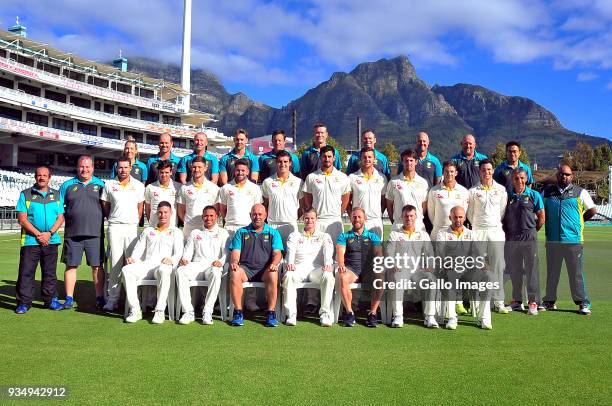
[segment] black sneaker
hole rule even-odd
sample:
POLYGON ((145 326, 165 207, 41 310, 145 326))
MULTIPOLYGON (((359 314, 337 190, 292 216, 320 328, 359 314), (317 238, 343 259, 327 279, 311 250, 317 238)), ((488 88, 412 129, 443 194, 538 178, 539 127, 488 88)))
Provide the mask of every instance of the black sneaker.
POLYGON ((545 311, 550 311, 557 310, 556 304, 553 302, 548 301, 545 301, 540 305, 544 308, 539 308, 540 310, 545 311))
POLYGON ((355 316, 353 312, 345 314, 344 318, 343 323, 345 327, 353 327, 355 323, 355 316))
POLYGON ((96 309, 101 310, 106 305, 106 301, 104 297, 105 296, 100 296, 96 297, 96 309))
POLYGON ((317 306, 313 304, 307 304, 303 313, 311 315, 316 314, 317 310, 317 306))
POLYGON ((378 326, 378 322, 377 315, 374 313, 369 313, 367 317, 366 324, 366 326, 371 328, 375 328, 378 326))

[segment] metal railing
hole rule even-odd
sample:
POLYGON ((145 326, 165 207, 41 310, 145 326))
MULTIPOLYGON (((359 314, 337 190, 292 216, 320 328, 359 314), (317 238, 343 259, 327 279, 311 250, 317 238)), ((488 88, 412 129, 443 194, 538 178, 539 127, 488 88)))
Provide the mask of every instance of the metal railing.
POLYGON ((9 230, 18 230, 21 228, 18 221, 17 217, 17 213, 14 208, 0 207, 0 231, 9 230))

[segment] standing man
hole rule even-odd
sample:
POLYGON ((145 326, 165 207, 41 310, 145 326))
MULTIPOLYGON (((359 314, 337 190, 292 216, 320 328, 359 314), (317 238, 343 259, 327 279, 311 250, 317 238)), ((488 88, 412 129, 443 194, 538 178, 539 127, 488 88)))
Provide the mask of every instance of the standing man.
POLYGON ((77 267, 81 264, 83 253, 85 251, 87 263, 91 266, 96 295, 96 307, 101 308, 105 305, 104 294, 104 271, 102 267, 104 253, 103 228, 103 214, 100 202, 100 197, 104 187, 104 182, 93 175, 94 167, 92 157, 87 155, 81 155, 77 162, 77 177, 64 182, 60 189, 60 197, 64 204, 65 218, 64 246, 61 258, 66 265, 65 277, 66 299, 63 305, 65 309, 72 309, 74 305, 73 295, 76 282, 77 267))
POLYGON ((443 178, 442 182, 432 187, 428 194, 427 207, 427 213, 433 225, 433 229, 431 234, 432 240, 435 240, 437 233, 441 230, 445 229, 450 225, 450 221, 449 217, 451 209, 456 206, 462 206, 465 212, 468 207, 469 195, 468 190, 456 182, 457 166, 453 161, 446 161, 443 165, 443 178))
MULTIPOLYGON (((347 210, 351 191, 348 177, 333 166, 336 159, 336 151, 331 145, 324 145, 320 151, 320 168, 311 173, 307 176, 303 186, 305 208, 314 207, 319 216, 317 225, 319 230, 330 235, 334 242, 338 237, 343 231, 342 214, 347 210)), ((305 312, 309 314, 315 313, 318 300, 317 290, 308 289, 308 301, 305 312)))
POLYGON ((250 179, 257 184, 259 168, 259 162, 257 157, 249 151, 247 150, 248 138, 248 134, 246 130, 242 129, 238 129, 234 136, 234 149, 222 157, 219 166, 220 173, 219 178, 219 183, 222 186, 233 180, 236 165, 239 160, 245 162, 250 173, 250 179))
POLYGON ((128 323, 134 323, 142 319, 142 315, 137 292, 137 286, 141 280, 154 278, 157 282, 157 300, 152 321, 155 324, 162 324, 165 319, 164 315, 171 286, 171 279, 183 252, 183 233, 171 223, 172 213, 172 208, 169 202, 163 201, 158 204, 156 217, 158 221, 156 227, 150 226, 144 229, 137 241, 132 254, 126 261, 128 265, 124 266, 122 271, 124 287, 126 291, 126 299, 130 308, 129 313, 125 320, 128 323))
POLYGON ((131 176, 132 167, 129 158, 123 157, 117 161, 117 179, 107 182, 100 198, 104 215, 108 220, 107 234, 111 266, 107 282, 107 302, 103 310, 112 311, 117 310, 121 286, 120 274, 126 257, 131 251, 138 236, 138 224, 143 212, 144 192, 145 188, 143 184, 131 176))
POLYGON ((417 174, 416 170, 417 160, 416 152, 407 148, 401 154, 401 158, 403 165, 403 171, 391 180, 388 184, 385 197, 387 210, 390 219, 396 230, 400 229, 403 223, 403 218, 402 211, 404 206, 411 205, 416 208, 416 226, 417 230, 425 230, 424 221, 424 216, 428 209, 427 202, 428 185, 426 180, 417 174))
MULTIPOLYGON (((416 139, 416 146, 417 160, 418 158, 416 169, 417 174, 425 179, 428 183, 429 188, 439 183, 442 179, 442 166, 439 159, 437 157, 430 153, 428 149, 430 144, 429 135, 425 132, 418 132, 416 139)), ((403 164, 400 160, 398 164, 398 174, 403 171, 403 164)))
POLYGON ((349 182, 351 189, 351 194, 349 207, 360 207, 364 209, 367 218, 365 228, 376 234, 382 241, 383 235, 383 229, 382 214, 386 208, 385 199, 385 194, 387 182, 386 177, 375 168, 375 150, 371 147, 363 147, 360 152, 360 160, 361 168, 349 175, 349 182))
POLYGON ((286 243, 290 234, 298 231, 297 221, 299 217, 302 181, 290 172, 291 164, 291 156, 287 151, 281 150, 276 157, 276 165, 277 171, 275 175, 265 178, 261 187, 261 191, 263 198, 263 203, 269 213, 268 218, 268 224, 273 228, 278 230, 284 243, 286 243))
MULTIPOLYGON (((276 160, 278 153, 285 150, 286 142, 286 138, 284 130, 273 130, 271 138, 272 150, 259 156, 259 166, 260 172, 258 176, 259 183, 263 183, 263 181, 277 172, 277 164, 276 160)), ((300 167, 299 160, 295 154, 290 153, 291 163, 290 172, 296 176, 300 176, 300 167)))
POLYGON ((255 204, 263 203, 260 187, 248 179, 249 173, 249 165, 247 161, 240 159, 234 165, 234 175, 232 180, 221 188, 219 194, 220 211, 225 221, 225 228, 230 234, 230 238, 233 238, 235 232, 240 228, 247 226, 251 222, 250 211, 255 204))
POLYGON ((279 233, 265 223, 267 213, 265 207, 261 204, 255 204, 250 211, 251 224, 238 230, 234 236, 230 247, 231 255, 229 267, 231 296, 235 308, 231 325, 236 326, 241 326, 245 323, 242 310, 243 282, 252 281, 263 281, 265 285, 267 304, 267 327, 276 327, 278 323, 275 312, 278 290, 279 267, 282 259, 283 244, 279 233))
POLYGON ((177 194, 181 187, 181 184, 172 180, 172 172, 173 164, 167 160, 159 162, 156 169, 159 175, 159 179, 145 187, 145 213, 149 221, 149 225, 153 226, 157 226, 157 205, 163 201, 167 201, 171 206, 171 223, 174 227, 177 224, 176 219, 176 206, 177 194))
POLYGON ((537 233, 544 224, 545 220, 545 214, 544 205, 540 194, 527 187, 528 176, 524 168, 518 166, 513 172, 512 178, 514 186, 508 197, 508 203, 503 221, 506 240, 505 251, 506 268, 512 281, 512 301, 509 309, 516 311, 523 310, 522 294, 523 290, 523 278, 524 274, 527 280, 528 314, 537 316, 540 299, 540 292, 539 279, 537 233))
POLYGON ((320 284, 321 293, 320 322, 322 327, 331 327, 333 323, 332 303, 335 278, 333 272, 333 255, 334 245, 329 235, 318 230, 316 225, 317 215, 315 208, 308 208, 304 214, 304 232, 295 231, 291 234, 286 245, 287 251, 285 269, 285 274, 282 280, 282 285, 284 290, 283 303, 287 317, 285 324, 289 326, 295 326, 297 322, 297 291, 296 284, 308 281, 320 284))
MULTIPOLYGON (((387 157, 375 148, 376 142, 376 136, 373 129, 366 129, 362 134, 362 140, 363 148, 371 148, 374 152, 375 157, 374 164, 375 169, 385 177, 387 181, 391 179, 391 169, 387 157)), ((360 152, 354 152, 350 157, 347 165, 346 174, 349 175, 358 171, 361 167, 360 152)))
POLYGON ((356 207, 351 210, 352 230, 341 233, 336 242, 336 251, 338 266, 337 271, 336 288, 341 291, 342 300, 346 313, 343 323, 345 327, 352 327, 355 322, 355 318, 352 307, 352 292, 350 285, 358 282, 372 291, 371 305, 367 317, 366 326, 374 328, 378 325, 377 313, 383 293, 382 283, 374 283, 383 281, 384 273, 373 273, 374 257, 382 257, 382 243, 379 237, 365 228, 366 215, 362 208, 356 207), (376 288, 377 284, 382 288, 376 288))
MULTIPOLYGON (((328 134, 326 125, 321 123, 316 123, 313 127, 313 144, 302 153, 300 165, 302 179, 306 179, 308 175, 320 168, 320 156, 322 153, 322 148, 327 146, 327 142, 328 134)), ((333 166, 340 171, 342 165, 339 152, 334 148, 332 146, 334 153, 334 159, 333 166)))
POLYGON ((348 177, 333 166, 336 158, 335 149, 331 146, 327 145, 321 148, 321 168, 308 175, 303 186, 305 208, 314 207, 318 214, 318 227, 320 231, 328 233, 332 238, 332 240, 337 239, 340 234, 343 230, 342 215, 347 209, 349 202, 351 190, 348 177))
POLYGON ((194 135, 194 151, 190 154, 185 156, 180 160, 177 170, 180 183, 184 184, 192 180, 192 163, 195 157, 199 157, 207 161, 207 169, 205 175, 206 179, 210 180, 212 183, 217 184, 219 177, 219 163, 217 157, 207 151, 208 140, 207 135, 203 132, 199 132, 194 135))
POLYGON ((159 178, 158 172, 159 168, 159 163, 165 161, 169 162, 171 165, 171 179, 178 179, 176 172, 181 159, 172 153, 173 142, 170 133, 164 133, 159 136, 159 141, 158 145, 159 149, 159 153, 149 158, 147 162, 148 175, 146 185, 156 182, 159 178))
POLYGON ((58 252, 58 246, 61 241, 58 231, 64 220, 64 210, 59 191, 48 187, 51 176, 50 168, 41 165, 35 172, 35 185, 21 192, 16 208, 19 223, 21 227, 20 252, 20 259, 16 292, 17 306, 14 313, 23 314, 30 309, 34 295, 36 267, 40 263, 41 270, 41 293, 44 306, 52 310, 63 310, 63 305, 57 300, 56 277, 56 271, 58 252))
POLYGON ((531 171, 528 165, 519 160, 521 152, 521 145, 516 141, 511 141, 506 144, 506 160, 496 167, 493 176, 494 180, 506 188, 507 192, 510 193, 513 189, 513 171, 518 168, 522 168, 527 175, 527 186, 531 186, 534 182, 531 171))
MULTIPOLYGON (((139 153, 138 155, 137 143, 133 137, 129 137, 125 143, 123 152, 121 157, 125 157, 130 160, 132 167, 131 171, 130 176, 144 184, 147 180, 148 176, 148 170, 147 165, 138 159, 139 153)), ((112 168, 111 173, 111 178, 116 178, 117 174, 117 162, 115 162, 112 168)))
POLYGON ((451 158, 451 159, 457 166, 457 182, 468 190, 475 186, 479 181, 479 166, 481 161, 487 158, 487 156, 476 151, 476 141, 473 135, 467 133, 463 138, 461 142, 462 151, 451 158))
MULTIPOLYGON (((448 228, 439 231, 436 237, 437 257, 444 258, 441 279, 450 282, 452 288, 445 290, 446 299, 442 304, 443 314, 447 314, 448 320, 445 327, 452 330, 456 330, 458 323, 456 305, 461 302, 461 293, 463 289, 457 287, 458 282, 484 284, 492 282, 486 266, 483 262, 484 255, 481 242, 476 241, 475 233, 463 226, 466 219, 465 209, 461 206, 455 206, 450 211, 450 224, 448 228), (472 258, 471 265, 468 266, 468 258, 472 258), (447 261, 446 258, 452 258, 454 261, 447 261)), ((490 293, 488 288, 481 291, 475 290, 477 306, 477 325, 483 329, 488 330, 492 329, 490 303, 490 293)))
POLYGON ((178 323, 183 324, 188 324, 196 320, 190 292, 190 282, 196 280, 205 280, 209 282, 202 317, 203 324, 209 325, 213 324, 212 313, 220 290, 223 273, 223 266, 225 265, 230 241, 228 232, 217 225, 218 210, 215 206, 209 205, 202 210, 203 229, 193 229, 188 237, 182 258, 179 262, 179 267, 177 271, 177 284, 178 292, 184 313, 178 323))
POLYGON ((591 315, 591 304, 586 291, 583 267, 583 246, 584 222, 592 218, 596 213, 596 208, 591 197, 585 189, 572 184, 573 174, 571 167, 566 163, 561 163, 556 173, 557 183, 546 187, 543 192, 545 215, 547 273, 546 294, 544 301, 544 310, 556 310, 557 288, 562 264, 565 260, 573 302, 579 306, 579 314, 586 315, 591 315))
POLYGON ((469 196, 467 216, 479 240, 486 243, 490 275, 492 280, 499 282, 500 289, 492 290, 492 298, 495 311, 501 314, 507 314, 508 310, 504 303, 503 276, 505 267, 504 254, 504 247, 505 235, 502 227, 502 223, 507 205, 507 194, 504 187, 493 180, 493 163, 485 158, 480 164, 480 183, 469 190, 469 196))
MULTIPOLYGON (((388 257, 393 258, 397 255, 405 255, 409 258, 415 258, 414 262, 410 262, 408 267, 391 269, 389 273, 389 282, 411 281, 415 286, 415 290, 419 293, 425 303, 423 307, 424 323, 427 328, 439 328, 438 324, 435 318, 436 302, 436 289, 431 288, 437 279, 434 274, 434 269, 423 263, 421 258, 433 258, 433 251, 429 235, 425 230, 416 229, 417 218, 415 206, 407 205, 402 208, 403 222, 401 229, 391 231, 386 249, 388 257), (426 281, 427 290, 421 287, 421 281, 426 281), (414 268, 411 264, 417 264, 414 268)), ((403 311, 404 290, 396 286, 391 292, 393 300, 393 317, 391 326, 395 328, 403 328, 403 311)))
POLYGON ((179 218, 184 224, 183 232, 185 238, 188 238, 192 231, 196 229, 202 229, 203 225, 202 211, 207 206, 218 206, 219 188, 216 183, 210 181, 204 177, 211 162, 200 156, 196 156, 190 161, 189 165, 191 168, 192 179, 189 183, 182 185, 177 196, 177 213, 179 218))

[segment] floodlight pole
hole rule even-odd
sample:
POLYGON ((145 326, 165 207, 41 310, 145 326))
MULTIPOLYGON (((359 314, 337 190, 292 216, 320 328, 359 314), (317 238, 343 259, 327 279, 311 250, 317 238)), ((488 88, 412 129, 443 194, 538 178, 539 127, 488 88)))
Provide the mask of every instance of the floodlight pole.
POLYGON ((183 32, 182 54, 181 71, 181 86, 184 92, 185 92, 183 104, 186 112, 188 112, 190 108, 190 71, 191 37, 191 24, 192 4, 192 0, 184 0, 184 9, 183 32))

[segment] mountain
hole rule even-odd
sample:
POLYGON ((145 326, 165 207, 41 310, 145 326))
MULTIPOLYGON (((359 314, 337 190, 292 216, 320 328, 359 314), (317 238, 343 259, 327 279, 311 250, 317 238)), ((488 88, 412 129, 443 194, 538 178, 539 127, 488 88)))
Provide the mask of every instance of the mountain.
MULTIPOLYGON (((531 158, 543 166, 553 166, 564 150, 572 149, 576 142, 583 141, 593 145, 610 142, 604 138, 592 137, 565 129, 555 115, 533 101, 524 97, 506 96, 477 85, 459 84, 452 86, 430 86, 419 78, 414 67, 405 56, 360 64, 349 73, 336 72, 330 78, 279 110, 252 100, 243 93, 229 94, 215 75, 200 69, 193 70, 191 76, 192 92, 197 95, 192 99, 192 108, 216 114, 219 120, 216 125, 229 136, 239 127, 246 128, 252 136, 268 134, 277 128, 290 129, 292 112, 297 111, 297 143, 309 142, 313 124, 318 121, 326 123, 329 133, 349 149, 357 147, 357 117, 361 118, 363 128, 375 128, 380 145, 392 140, 400 150, 414 145, 414 136, 419 131, 426 131, 430 135, 432 151, 445 160, 458 151, 461 137, 468 133, 475 134, 480 152, 491 152, 497 143, 514 139, 520 141, 528 151, 531 158)), ((178 83, 180 79, 180 70, 177 66, 164 64, 144 58, 130 59, 130 69, 178 83)))

